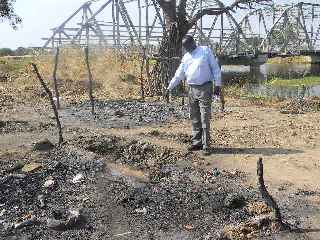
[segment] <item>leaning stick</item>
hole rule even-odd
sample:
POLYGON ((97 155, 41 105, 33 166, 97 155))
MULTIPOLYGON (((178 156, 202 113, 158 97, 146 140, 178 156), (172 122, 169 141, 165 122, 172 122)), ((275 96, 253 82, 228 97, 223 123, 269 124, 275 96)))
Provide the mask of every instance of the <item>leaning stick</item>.
POLYGON ((58 87, 57 78, 57 72, 59 57, 60 50, 59 47, 57 47, 56 52, 55 58, 55 62, 53 74, 54 85, 56 98, 57 100, 57 109, 60 109, 60 99, 58 87))
POLYGON ((94 104, 93 89, 93 85, 92 87, 93 83, 92 74, 90 67, 89 58, 89 47, 87 47, 89 46, 85 47, 85 57, 88 74, 89 80, 89 96, 91 104, 91 112, 93 116, 94 114, 94 104))
POLYGON ((33 63, 31 63, 32 66, 42 86, 46 92, 49 98, 52 108, 53 109, 57 124, 57 126, 59 133, 59 143, 60 145, 63 141, 62 130, 61 123, 60 122, 58 113, 57 108, 54 102, 52 93, 47 86, 44 81, 38 70, 37 65, 33 63))
POLYGON ((263 172, 263 159, 261 158, 260 157, 257 163, 257 169, 258 183, 258 187, 263 199, 265 202, 273 211, 276 222, 279 223, 280 227, 284 227, 280 210, 276 202, 273 198, 269 193, 266 188, 264 181, 263 172))
POLYGON ((146 50, 147 49, 143 48, 143 54, 142 58, 143 58, 142 60, 140 72, 140 80, 141 96, 142 100, 146 99, 145 98, 144 87, 144 83, 143 72, 146 60, 146 50))

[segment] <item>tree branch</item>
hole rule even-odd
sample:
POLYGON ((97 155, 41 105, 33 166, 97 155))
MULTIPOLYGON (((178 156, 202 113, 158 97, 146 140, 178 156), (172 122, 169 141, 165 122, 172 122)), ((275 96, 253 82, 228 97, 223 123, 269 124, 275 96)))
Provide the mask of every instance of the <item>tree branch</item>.
POLYGON ((190 29, 195 24, 196 24, 198 20, 200 20, 203 16, 208 15, 222 15, 222 14, 230 11, 234 11, 236 8, 241 9, 247 9, 247 8, 251 9, 253 8, 253 4, 259 4, 269 2, 271 2, 271 0, 237 0, 232 4, 229 6, 225 6, 220 0, 216 0, 219 6, 219 8, 208 8, 200 10, 190 19, 188 24, 190 29))
POLYGON ((51 105, 52 108, 56 119, 58 131, 59 131, 59 144, 62 144, 63 142, 62 128, 61 123, 60 121, 58 112, 56 106, 54 102, 52 93, 45 83, 42 77, 39 72, 36 64, 32 63, 31 62, 31 66, 33 67, 34 72, 38 78, 42 86, 46 92, 49 98, 51 105))
POLYGON ((158 4, 159 4, 163 11, 165 15, 169 17, 172 20, 176 21, 177 18, 176 13, 176 0, 156 0, 158 4))

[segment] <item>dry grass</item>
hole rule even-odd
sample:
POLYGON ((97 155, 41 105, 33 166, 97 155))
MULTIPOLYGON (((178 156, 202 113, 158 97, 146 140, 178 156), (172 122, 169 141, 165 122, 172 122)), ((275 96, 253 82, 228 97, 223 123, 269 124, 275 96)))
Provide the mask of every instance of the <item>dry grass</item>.
MULTIPOLYGON (((94 96, 98 99, 134 99, 139 98, 140 90, 139 80, 140 70, 140 64, 139 55, 132 53, 122 54, 109 49, 92 49, 90 52, 90 63, 93 75, 94 83, 94 96)), ((48 83, 53 87, 53 79, 52 74, 54 66, 54 55, 44 54, 30 58, 21 60, 11 59, 13 60, 2 60, 1 67, 6 68, 1 71, 8 72, 12 77, 6 82, 0 82, 0 91, 8 94, 14 96, 15 100, 22 99, 28 101, 39 100, 43 92, 38 81, 30 68, 29 63, 34 61, 38 66, 40 72, 48 83)), ((88 75, 85 63, 85 58, 83 49, 77 48, 63 48, 60 52, 60 60, 57 75, 61 96, 64 100, 79 101, 88 99, 88 75)))

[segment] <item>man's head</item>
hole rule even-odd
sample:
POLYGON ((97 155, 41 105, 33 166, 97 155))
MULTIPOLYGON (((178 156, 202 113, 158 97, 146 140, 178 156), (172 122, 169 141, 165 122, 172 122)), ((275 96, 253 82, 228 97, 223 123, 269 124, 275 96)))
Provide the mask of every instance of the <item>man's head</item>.
POLYGON ((182 42, 183 47, 190 53, 197 47, 196 43, 192 36, 188 35, 187 35, 183 37, 182 42))

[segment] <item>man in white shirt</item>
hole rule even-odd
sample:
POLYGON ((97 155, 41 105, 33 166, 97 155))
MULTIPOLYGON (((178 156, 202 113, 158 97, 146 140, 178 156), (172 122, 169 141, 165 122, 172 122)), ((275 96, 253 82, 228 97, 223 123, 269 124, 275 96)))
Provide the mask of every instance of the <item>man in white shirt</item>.
POLYGON ((170 91, 174 88, 185 78, 190 89, 189 90, 190 115, 192 122, 192 146, 188 149, 191 151, 203 150, 204 155, 209 155, 210 153, 209 146, 210 148, 210 129, 211 107, 213 96, 214 95, 220 96, 221 88, 221 70, 217 60, 209 47, 203 46, 197 46, 192 36, 186 35, 182 41, 183 46, 187 52, 183 57, 181 63, 169 84, 168 91, 170 91), (213 88, 213 80, 215 84, 213 88))

